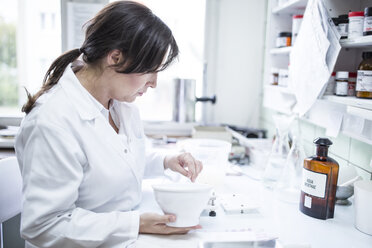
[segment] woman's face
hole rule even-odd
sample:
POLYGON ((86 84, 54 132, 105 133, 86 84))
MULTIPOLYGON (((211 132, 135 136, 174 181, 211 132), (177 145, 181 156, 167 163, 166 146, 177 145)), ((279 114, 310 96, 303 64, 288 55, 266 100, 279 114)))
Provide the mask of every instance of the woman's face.
POLYGON ((155 88, 157 84, 157 73, 151 73, 143 74, 137 73, 127 74, 119 73, 112 69, 111 77, 107 79, 110 86, 109 91, 110 98, 120 101, 133 102, 137 97, 141 96, 146 93, 148 87, 155 88))
POLYGON ((125 74, 117 72, 114 67, 110 67, 123 60, 123 54, 118 50, 113 50, 108 54, 107 59, 107 64, 108 66, 104 72, 105 76, 104 80, 105 80, 108 85, 108 95, 110 99, 114 99, 119 101, 132 102, 138 97, 143 95, 149 87, 155 88, 157 84, 157 73, 137 73, 125 74))

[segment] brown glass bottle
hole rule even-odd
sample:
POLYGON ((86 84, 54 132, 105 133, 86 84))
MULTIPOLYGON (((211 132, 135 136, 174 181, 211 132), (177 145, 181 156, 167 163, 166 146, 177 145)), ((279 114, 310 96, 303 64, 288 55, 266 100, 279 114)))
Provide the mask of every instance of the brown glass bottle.
POLYGON ((358 68, 357 78, 356 91, 356 97, 363 98, 372 98, 372 52, 363 52, 362 57, 364 58, 363 59, 358 68))
POLYGON ((301 188, 300 207, 300 211, 309 216, 320 219, 334 218, 335 197, 337 185, 339 166, 337 162, 328 156, 328 149, 332 142, 326 138, 318 138, 313 142, 317 145, 316 155, 305 159, 303 169, 303 176, 301 188))

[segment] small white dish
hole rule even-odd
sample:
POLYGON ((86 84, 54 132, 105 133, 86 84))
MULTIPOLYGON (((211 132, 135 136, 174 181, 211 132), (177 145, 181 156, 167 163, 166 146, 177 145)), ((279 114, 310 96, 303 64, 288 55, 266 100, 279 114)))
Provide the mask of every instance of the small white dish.
POLYGON ((169 184, 152 185, 154 190, 155 198, 160 207, 165 214, 173 214, 177 217, 175 222, 167 223, 168 226, 177 227, 185 227, 194 226, 199 224, 199 218, 203 210, 207 205, 210 195, 212 188, 212 186, 204 184, 192 183, 173 183, 169 184))

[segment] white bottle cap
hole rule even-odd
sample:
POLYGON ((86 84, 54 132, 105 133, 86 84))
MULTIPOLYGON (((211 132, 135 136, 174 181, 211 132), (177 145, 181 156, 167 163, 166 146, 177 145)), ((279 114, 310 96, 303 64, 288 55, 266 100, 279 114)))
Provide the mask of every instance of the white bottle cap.
POLYGON ((349 75, 349 72, 345 71, 337 71, 336 74, 336 79, 348 79, 349 75))

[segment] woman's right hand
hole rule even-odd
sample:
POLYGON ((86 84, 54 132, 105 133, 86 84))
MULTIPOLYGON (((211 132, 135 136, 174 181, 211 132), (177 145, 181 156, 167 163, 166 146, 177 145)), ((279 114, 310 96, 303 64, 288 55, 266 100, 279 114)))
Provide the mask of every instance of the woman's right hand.
POLYGON ((197 229, 201 229, 200 225, 188 227, 172 227, 165 225, 168 223, 173 222, 176 220, 176 216, 172 215, 161 215, 154 213, 145 213, 140 216, 140 220, 139 233, 156 234, 185 234, 191 230, 197 229))

